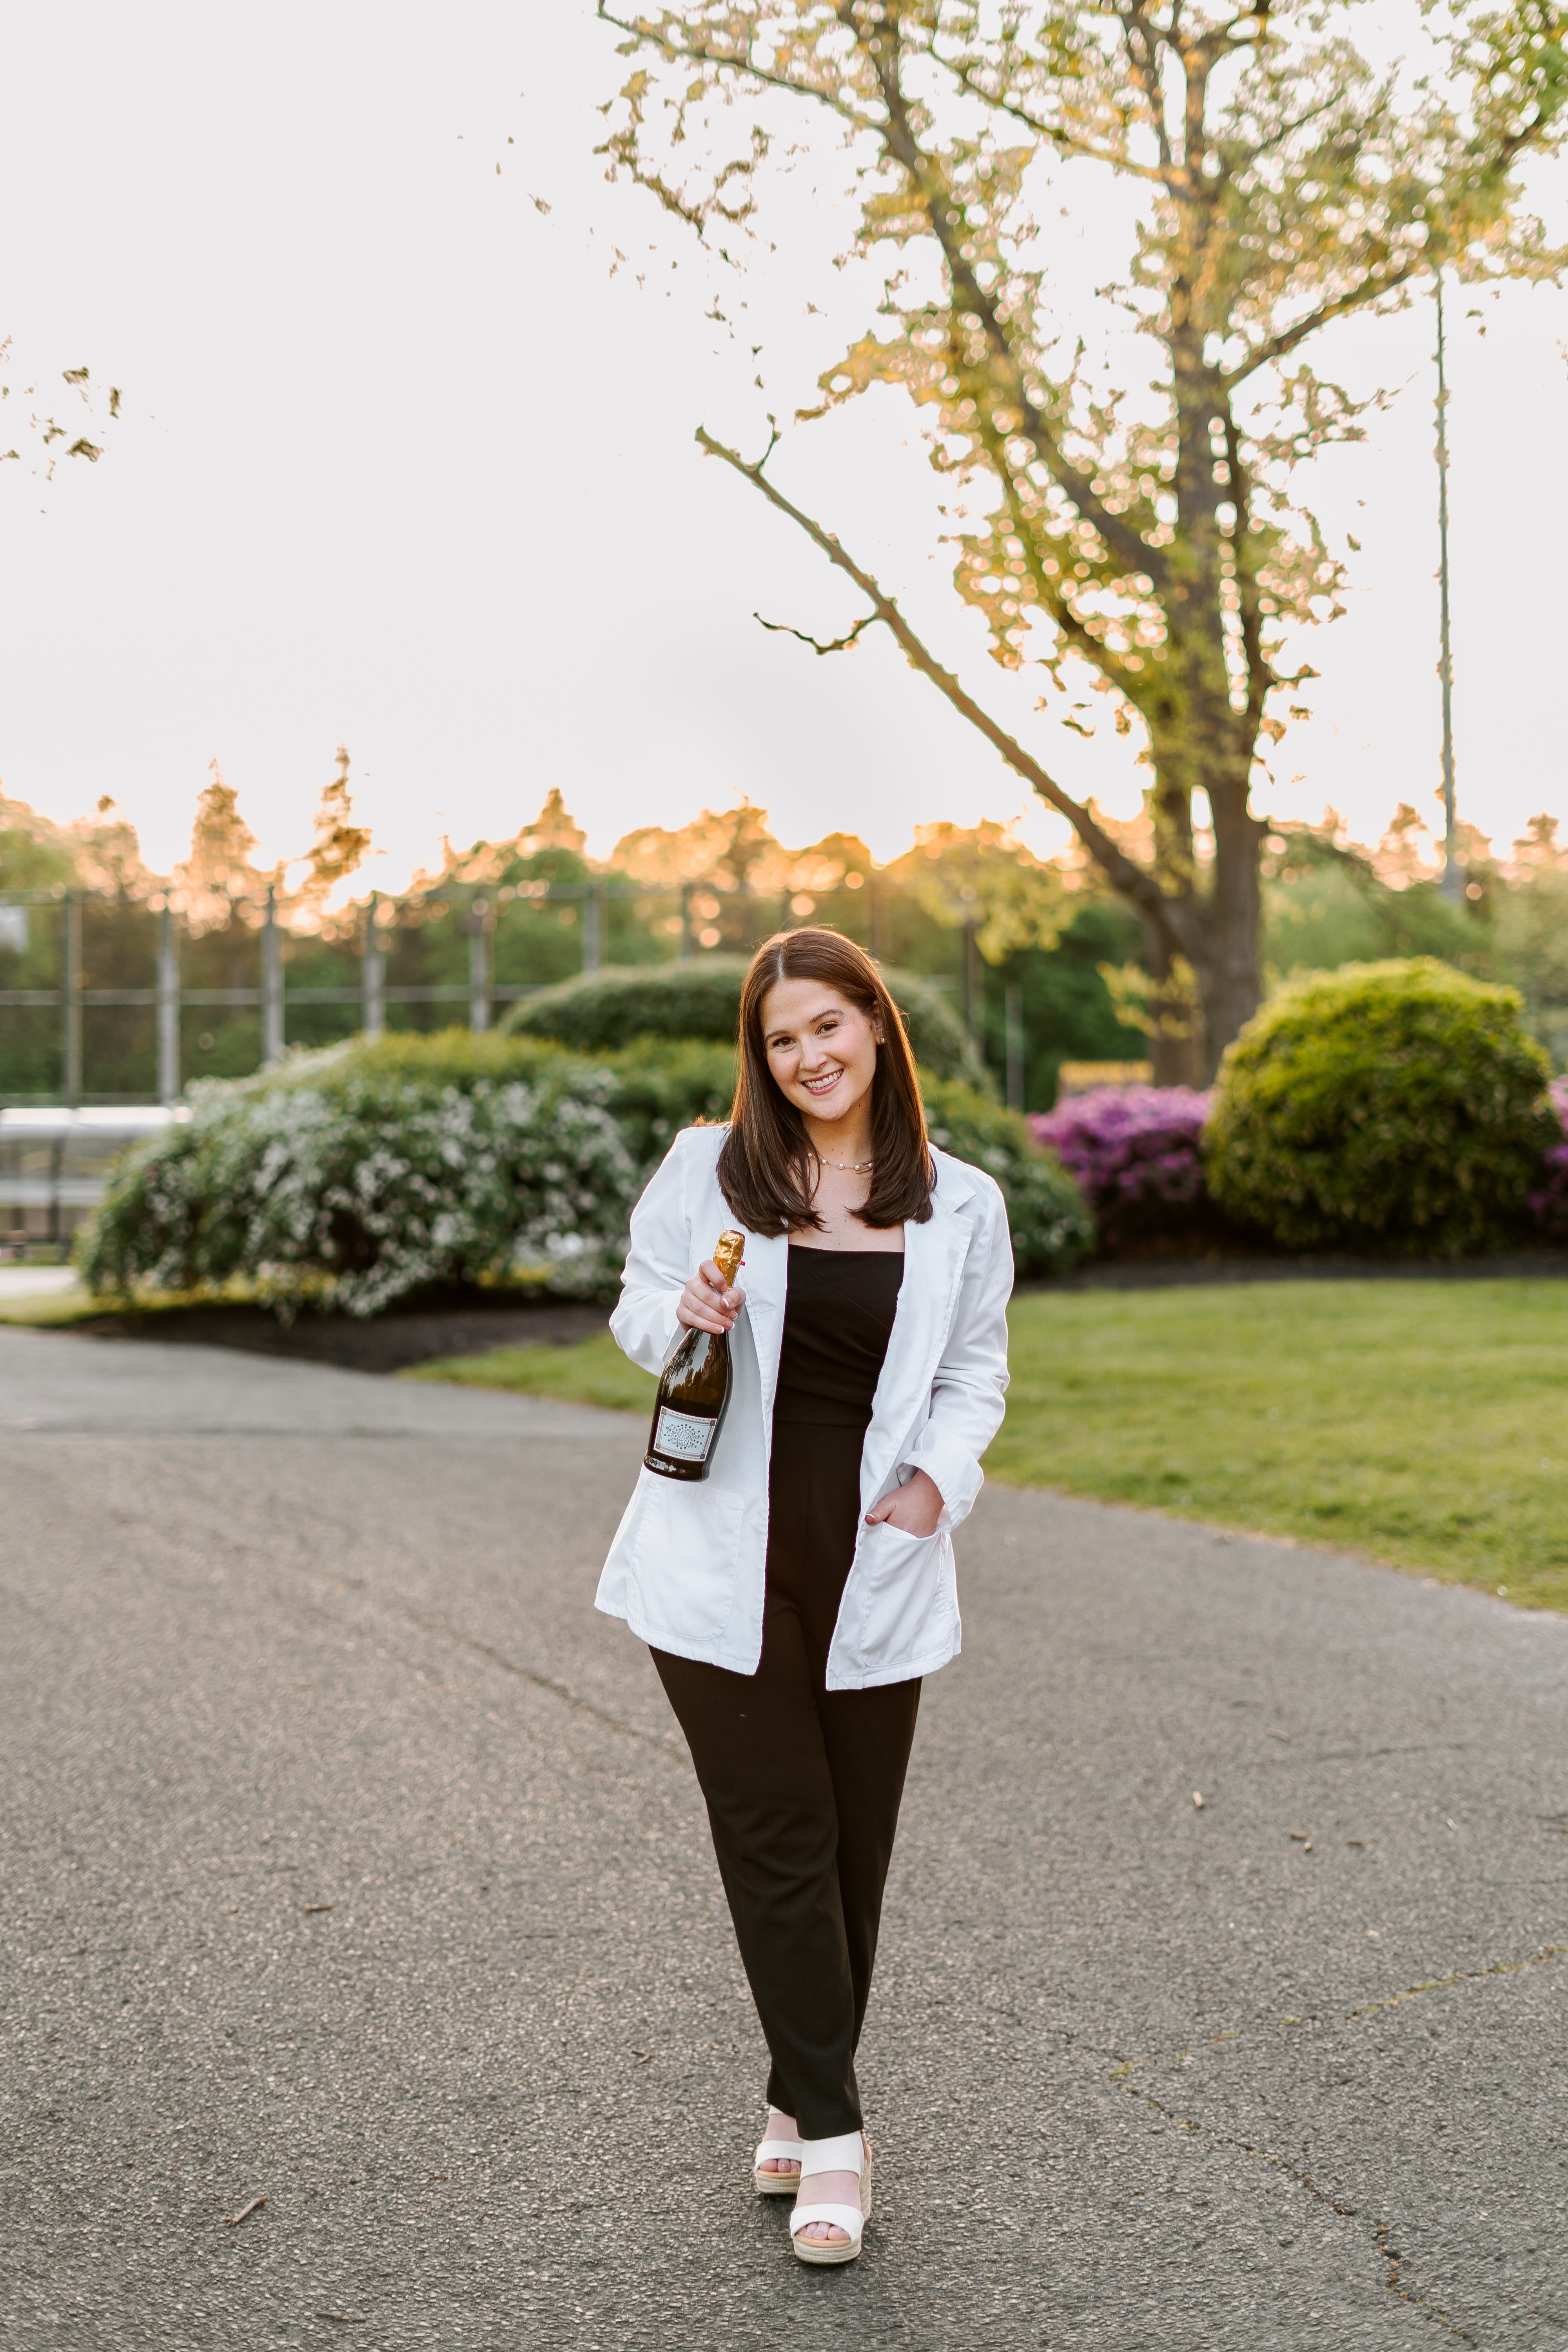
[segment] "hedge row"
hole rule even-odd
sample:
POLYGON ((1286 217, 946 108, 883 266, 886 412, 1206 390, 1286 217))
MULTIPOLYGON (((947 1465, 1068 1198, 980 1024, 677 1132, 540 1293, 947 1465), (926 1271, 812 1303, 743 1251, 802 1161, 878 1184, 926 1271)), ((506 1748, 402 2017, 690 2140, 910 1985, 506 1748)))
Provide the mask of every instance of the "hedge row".
MULTIPOLYGON (((267 1077, 193 1087, 189 1118, 126 1159, 79 1251, 84 1277, 96 1290, 204 1292, 240 1280, 287 1313, 307 1302, 370 1316, 428 1285, 531 1276, 555 1293, 588 1295, 612 1289, 623 1258, 631 1204, 679 1128, 726 1115, 733 1085, 733 1048, 718 1043, 645 1041, 592 1057, 541 1039, 451 1032, 433 1036, 399 1035, 298 1056, 267 1077)), ((1019 1270, 1037 1275, 1066 1270, 1092 1246, 1095 1228, 1074 1182, 1035 1142, 1025 1122, 961 1080, 928 1076, 922 1080, 936 1141, 995 1175, 1007 1198, 1019 1270)))

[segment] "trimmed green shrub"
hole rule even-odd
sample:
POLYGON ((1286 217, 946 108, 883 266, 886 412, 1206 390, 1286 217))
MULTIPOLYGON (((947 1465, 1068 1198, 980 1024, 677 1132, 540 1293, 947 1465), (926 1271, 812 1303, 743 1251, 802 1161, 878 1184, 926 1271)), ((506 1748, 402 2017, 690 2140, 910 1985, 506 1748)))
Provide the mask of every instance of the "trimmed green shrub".
POLYGON ((237 1083, 240 1090, 256 1091, 303 1084, 330 1090, 357 1082, 363 1076, 464 1087, 482 1080, 531 1082, 572 1057, 561 1045, 550 1039, 511 1037, 493 1029, 480 1034, 455 1026, 431 1033, 410 1031, 388 1032, 373 1040, 356 1036, 322 1049, 289 1054, 282 1063, 237 1083))
POLYGON ((646 1038, 618 1051, 576 1055, 553 1039, 490 1032, 478 1034, 456 1028, 437 1034, 394 1033, 371 1043, 356 1041, 328 1055, 309 1055, 277 1076, 276 1083, 306 1082, 330 1090, 364 1071, 465 1087, 479 1080, 538 1082, 548 1073, 572 1066, 609 1073, 612 1082, 608 1102, 638 1173, 639 1187, 661 1160, 675 1134, 687 1126, 727 1119, 733 1096, 736 1059, 734 1046, 699 1038, 646 1038))
POLYGON ((1209 1192, 1229 1219, 1293 1250, 1339 1249, 1441 1256, 1496 1250, 1521 1237, 1528 1223, 1527 1199, 1557 1129, 1547 1097, 1548 1063, 1522 1030, 1517 992, 1474 980, 1432 959, 1349 966, 1292 982, 1255 1017, 1226 1054, 1205 1137, 1209 1192))
POLYGON ((689 1038, 676 1042, 647 1039, 637 1045, 595 1057, 596 1064, 614 1076, 614 1111, 639 1171, 639 1183, 650 1176, 679 1130, 695 1124, 723 1122, 729 1116, 734 1091, 736 1054, 732 1045, 689 1038))
MULTIPOLYGON (((702 1039, 733 1045, 737 1035, 742 986, 750 959, 712 953, 653 967, 610 969, 559 984, 515 1005, 501 1025, 508 1035, 552 1038, 582 1051, 610 1052, 642 1037, 702 1039)), ((917 1063, 944 1077, 963 1077, 984 1087, 989 1082, 952 1010, 929 982, 890 971, 883 975, 905 1019, 917 1063)))
POLYGON ((1076 1181, 1053 1154, 1040 1148, 1023 1115, 1002 1108, 994 1098, 964 1084, 921 1073, 931 1138, 938 1147, 986 1171, 999 1183, 1006 1201, 1016 1274, 1035 1277, 1067 1273, 1090 1251, 1096 1239, 1095 1221, 1076 1181))

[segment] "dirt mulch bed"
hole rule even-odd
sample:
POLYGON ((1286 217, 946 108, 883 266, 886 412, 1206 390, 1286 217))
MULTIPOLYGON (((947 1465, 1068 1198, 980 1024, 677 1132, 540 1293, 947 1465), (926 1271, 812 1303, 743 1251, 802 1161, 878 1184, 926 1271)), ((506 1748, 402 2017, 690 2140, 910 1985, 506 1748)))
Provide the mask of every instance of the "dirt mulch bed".
POLYGON ((570 1344, 606 1329, 607 1306, 542 1300, 537 1303, 475 1290, 448 1293, 363 1321, 343 1316, 304 1312, 288 1326, 263 1307, 214 1304, 93 1318, 67 1327, 87 1336, 216 1345, 387 1374, 438 1358, 478 1354, 503 1346, 570 1344))

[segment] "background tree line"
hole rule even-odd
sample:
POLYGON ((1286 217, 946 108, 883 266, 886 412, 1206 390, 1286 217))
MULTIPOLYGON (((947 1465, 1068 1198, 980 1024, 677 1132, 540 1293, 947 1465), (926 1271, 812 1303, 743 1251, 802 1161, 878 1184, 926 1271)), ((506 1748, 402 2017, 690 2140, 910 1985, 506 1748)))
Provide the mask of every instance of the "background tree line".
MULTIPOLYGON (((1142 928, 1079 847, 1042 861, 1001 824, 921 827, 910 851, 881 866, 858 837, 838 833, 798 850, 783 845, 748 798, 677 828, 640 827, 596 862, 556 789, 512 838, 452 848, 380 911, 389 986, 447 988, 445 1002, 389 1004, 389 1026, 427 1031, 465 1021, 472 923, 484 921, 491 982, 518 988, 549 985, 583 969, 584 923, 597 919, 602 963, 637 967, 690 952, 744 951, 780 925, 823 920, 871 945, 888 964, 932 979, 966 1020, 1000 1086, 1006 1071, 1006 997, 1017 991, 1025 1045, 1025 1107, 1049 1108, 1062 1062, 1144 1059, 1158 1011, 1142 928)), ((164 898, 180 909, 182 986, 213 992, 257 987, 260 927, 269 890, 284 924, 290 1045, 322 1045, 358 1027, 356 1005, 311 1003, 293 992, 358 988, 369 892, 343 902, 341 885, 363 870, 372 837, 354 823, 343 753, 322 793, 311 843, 298 859, 263 868, 234 791, 216 771, 199 798, 189 856, 167 877, 145 866, 133 829, 106 798, 92 819, 61 827, 0 796, 0 893, 49 892, 25 918, 0 915, 0 989, 58 987, 65 890, 100 894, 83 912, 83 980, 87 989, 151 990, 164 898)), ((1504 856, 1471 827, 1463 836, 1467 897, 1456 907, 1439 891, 1440 853, 1415 811, 1403 804, 1375 847, 1357 846, 1338 822, 1275 827, 1263 844, 1262 887, 1265 971, 1278 975, 1393 955, 1436 954, 1469 973, 1519 985, 1531 1027, 1560 1067, 1568 1065, 1568 856, 1554 819, 1542 814, 1504 856)), ((156 1087, 152 1004, 87 1009, 85 1087, 89 1097, 151 1097, 156 1087)), ((46 1099, 58 1092, 60 1020, 56 1008, 7 1005, 0 1014, 0 1097, 46 1099)), ((209 1003, 184 1008, 181 1066, 186 1076, 244 1075, 261 1058, 258 1009, 209 1003)), ((1200 832, 1194 845, 1200 868, 1215 851, 1200 832)))

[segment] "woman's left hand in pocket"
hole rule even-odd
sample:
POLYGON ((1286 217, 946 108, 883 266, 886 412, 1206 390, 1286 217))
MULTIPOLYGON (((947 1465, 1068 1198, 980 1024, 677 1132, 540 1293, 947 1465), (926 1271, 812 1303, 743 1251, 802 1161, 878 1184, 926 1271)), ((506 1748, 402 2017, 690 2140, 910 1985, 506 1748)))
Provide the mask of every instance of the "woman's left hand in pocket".
POLYGON ((941 1490, 928 1474, 917 1468, 908 1481, 892 1491, 866 1514, 867 1525, 889 1524, 901 1531, 922 1538, 935 1534, 944 1506, 941 1490))

